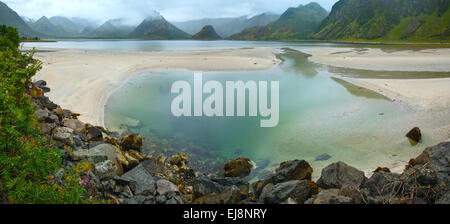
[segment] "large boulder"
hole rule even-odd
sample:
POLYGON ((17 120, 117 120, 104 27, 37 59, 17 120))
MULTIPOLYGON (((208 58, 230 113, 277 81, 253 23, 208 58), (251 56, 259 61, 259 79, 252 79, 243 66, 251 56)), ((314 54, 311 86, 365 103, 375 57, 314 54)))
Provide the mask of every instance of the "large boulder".
POLYGON ((73 130, 69 128, 65 127, 58 127, 53 130, 53 134, 52 135, 54 140, 59 141, 66 145, 70 146, 74 146, 75 144, 73 133, 73 130))
POLYGON ((128 185, 132 191, 134 195, 154 195, 156 191, 156 181, 154 177, 141 165, 139 165, 136 167, 122 176, 118 178, 116 178, 116 182, 120 185, 128 185))
POLYGON ((364 172, 357 169, 346 164, 342 162, 337 162, 339 163, 334 163, 327 167, 322 170, 321 178, 317 182, 318 186, 325 189, 335 188, 340 189, 344 186, 349 186, 356 189, 359 189, 361 185, 365 183, 366 179, 364 172))
POLYGON ((340 189, 326 189, 328 190, 324 190, 319 193, 314 200, 313 204, 351 204, 352 202, 352 198, 347 197, 340 194, 340 189))
POLYGON ((380 171, 373 174, 362 186, 362 191, 366 197, 368 197, 370 202, 386 202, 386 203, 391 201, 396 200, 397 194, 394 192, 398 192, 402 186, 400 178, 402 175, 398 174, 380 171))
POLYGON ((415 165, 427 165, 436 172, 439 182, 443 185, 447 185, 449 181, 450 167, 450 142, 444 142, 432 147, 425 149, 424 152, 415 159, 415 165))
POLYGON ((76 119, 64 119, 63 122, 63 126, 70 128, 79 133, 84 133, 86 129, 85 128, 85 124, 82 122, 76 119))
POLYGON ((90 141, 102 141, 103 139, 103 131, 98 128, 91 126, 90 125, 87 129, 87 140, 90 141))
POLYGON ((217 194, 221 192, 225 189, 225 187, 215 182, 209 178, 205 176, 200 176, 202 177, 196 177, 194 180, 193 184, 193 188, 194 196, 197 198, 207 195, 212 193, 217 194))
POLYGON ((143 144, 142 137, 135 134, 129 134, 131 135, 124 136, 122 139, 120 144, 122 148, 123 151, 130 150, 141 151, 143 144))
POLYGON ((224 176, 227 177, 238 177, 243 178, 249 176, 253 167, 253 165, 250 159, 246 158, 237 158, 239 159, 235 159, 228 162, 224 165, 224 171, 225 169, 224 176))
POLYGON ((275 172, 269 179, 265 181, 265 184, 270 183, 276 185, 276 184, 288 181, 295 180, 311 180, 311 175, 312 177, 313 170, 309 163, 304 160, 295 160, 286 162, 280 164, 280 166, 275 172))
POLYGON ((414 167, 406 171, 402 176, 404 179, 408 178, 408 182, 406 185, 413 189, 432 187, 432 195, 428 192, 422 192, 425 190, 419 190, 416 193, 417 197, 422 197, 424 201, 443 203, 448 196, 450 175, 450 142, 444 142, 432 147, 425 149, 423 153, 414 160, 414 167))
POLYGON ((108 179, 113 178, 116 174, 117 176, 118 168, 117 166, 113 161, 109 160, 105 160, 107 161, 100 162, 94 165, 94 172, 99 179, 108 179))
POLYGON ((123 156, 119 149, 112 145, 108 144, 102 144, 90 149, 83 149, 75 151, 72 154, 73 159, 76 160, 86 160, 95 164, 101 162, 105 162, 103 161, 109 160, 113 162, 117 168, 117 175, 121 175, 123 174, 122 163, 126 163, 126 159, 123 156))
POLYGON ((167 180, 163 179, 161 179, 156 182, 157 189, 157 193, 160 195, 165 195, 169 193, 179 193, 179 190, 177 186, 171 182, 167 180))
POLYGON ((40 109, 36 110, 35 114, 38 120, 42 120, 46 119, 49 115, 49 112, 47 110, 43 109, 40 109))
POLYGON ((290 181, 278 184, 274 186, 271 184, 267 185, 261 194, 259 201, 264 204, 277 204, 285 202, 289 198, 300 204, 302 204, 311 197, 311 190, 307 180, 298 181, 300 180, 293 180, 295 181, 290 181))
POLYGON ((232 187, 228 187, 223 191, 217 194, 213 193, 202 197, 195 200, 194 204, 238 204, 242 201, 242 196, 241 192, 239 188, 235 186, 230 186, 232 187))

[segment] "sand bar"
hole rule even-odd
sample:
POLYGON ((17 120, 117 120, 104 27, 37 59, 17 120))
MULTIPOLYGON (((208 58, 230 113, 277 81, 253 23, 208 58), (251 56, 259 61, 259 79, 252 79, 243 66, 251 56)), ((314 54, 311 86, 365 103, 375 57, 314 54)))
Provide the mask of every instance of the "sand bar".
MULTIPOLYGON (((320 47, 308 49, 298 49, 312 56, 308 59, 315 63, 334 67, 363 70, 374 70, 380 73, 397 71, 406 72, 439 72, 450 72, 450 48, 446 48, 415 50, 389 51, 377 48, 365 48, 320 47)), ((424 110, 428 111, 439 110, 450 110, 450 78, 422 79, 402 79, 401 75, 398 77, 386 79, 372 78, 342 78, 348 82, 369 89, 385 96, 393 100, 405 103, 415 110, 424 110)))

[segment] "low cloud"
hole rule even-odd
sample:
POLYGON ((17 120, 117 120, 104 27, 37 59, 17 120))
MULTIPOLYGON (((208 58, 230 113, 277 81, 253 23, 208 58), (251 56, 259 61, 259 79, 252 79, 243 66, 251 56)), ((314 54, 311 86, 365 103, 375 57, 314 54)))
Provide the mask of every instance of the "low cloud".
MULTIPOLYGON (((69 17, 80 17, 102 22, 112 18, 126 18, 132 22, 137 23, 153 13, 154 10, 159 11, 168 21, 182 21, 205 18, 233 17, 247 15, 253 15, 264 12, 269 12, 282 13, 289 7, 295 7, 301 4, 307 4, 312 0, 225 0, 186 0, 182 1, 176 0, 5 0, 4 2, 19 13, 20 15, 35 19, 44 16, 50 17, 59 15, 69 17)), ((337 0, 315 0, 329 11, 332 6, 337 0)))

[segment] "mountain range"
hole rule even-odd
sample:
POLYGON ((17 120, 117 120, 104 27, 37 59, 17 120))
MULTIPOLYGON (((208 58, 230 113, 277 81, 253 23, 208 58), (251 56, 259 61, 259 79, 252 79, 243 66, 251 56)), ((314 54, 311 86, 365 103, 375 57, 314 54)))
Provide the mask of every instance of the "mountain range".
POLYGON ((81 18, 69 18, 58 16, 48 18, 44 16, 36 21, 25 17, 21 17, 4 3, 0 1, 0 23, 17 28, 20 35, 26 37, 55 38, 120 38, 169 40, 198 38, 215 39, 219 36, 234 40, 330 40, 359 41, 369 40, 380 41, 450 41, 450 0, 339 0, 329 13, 317 3, 312 3, 289 8, 280 16, 270 13, 265 13, 251 17, 246 16, 231 18, 205 19, 171 23, 157 12, 148 12, 149 16, 139 24, 126 23, 123 19, 112 19, 105 22, 100 26, 94 22, 81 18))
POLYGON ((248 28, 258 26, 263 26, 268 24, 278 19, 279 15, 271 13, 264 13, 249 18, 246 16, 226 18, 207 18, 199 20, 194 20, 182 22, 173 22, 174 25, 178 27, 182 30, 189 34, 193 35, 201 31, 205 26, 209 25, 213 26, 219 35, 223 37, 228 37, 232 35, 240 32, 248 28))

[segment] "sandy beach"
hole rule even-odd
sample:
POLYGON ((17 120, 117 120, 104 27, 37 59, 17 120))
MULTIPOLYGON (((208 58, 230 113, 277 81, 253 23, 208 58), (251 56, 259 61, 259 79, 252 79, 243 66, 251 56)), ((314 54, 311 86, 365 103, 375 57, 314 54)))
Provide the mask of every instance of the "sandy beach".
POLYGON ((110 92, 124 81, 127 77, 143 71, 165 69, 184 69, 196 71, 222 71, 255 70, 267 69, 277 65, 279 61, 275 56, 273 48, 258 48, 256 49, 243 49, 212 51, 186 52, 129 52, 95 51, 57 49, 40 49, 34 56, 43 62, 43 69, 36 74, 35 80, 45 79, 52 90, 48 96, 56 103, 77 113, 81 113, 80 120, 95 125, 103 125, 104 108, 110 92))

